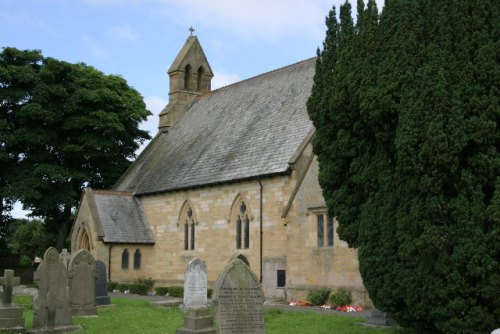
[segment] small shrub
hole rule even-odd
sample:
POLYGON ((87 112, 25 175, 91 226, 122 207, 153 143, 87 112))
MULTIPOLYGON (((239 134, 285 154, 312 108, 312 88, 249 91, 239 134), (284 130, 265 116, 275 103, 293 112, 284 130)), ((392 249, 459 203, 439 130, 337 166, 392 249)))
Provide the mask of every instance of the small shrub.
POLYGON ((118 289, 118 283, 114 282, 111 282, 111 281, 107 283, 107 288, 108 292, 111 292, 117 289, 118 289))
POLYGON ((330 295, 329 299, 329 304, 333 306, 334 307, 350 305, 352 301, 352 296, 350 291, 342 289, 340 289, 334 293, 330 295))
POLYGON ((172 286, 168 288, 169 297, 170 296, 178 298, 183 298, 183 286, 172 286))
POLYGON ((143 278, 139 278, 136 284, 140 284, 145 286, 147 290, 147 291, 151 291, 151 290, 153 286, 153 282, 152 278, 145 279, 143 278))
POLYGON ((134 284, 130 284, 129 287, 130 293, 134 294, 145 295, 147 294, 148 290, 148 289, 147 285, 138 283, 134 284))
POLYGON ((127 290, 130 290, 129 285, 130 284, 122 283, 118 283, 116 287, 119 291, 123 293, 124 292, 127 290))
POLYGON ((308 301, 314 306, 324 305, 328 299, 330 293, 330 289, 328 288, 323 287, 321 288, 308 290, 306 300, 308 301))
POLYGON ((213 289, 211 288, 207 288, 207 297, 210 298, 212 297, 213 289))
POLYGON ((163 296, 164 296, 169 292, 168 287, 156 287, 155 289, 156 295, 163 296))

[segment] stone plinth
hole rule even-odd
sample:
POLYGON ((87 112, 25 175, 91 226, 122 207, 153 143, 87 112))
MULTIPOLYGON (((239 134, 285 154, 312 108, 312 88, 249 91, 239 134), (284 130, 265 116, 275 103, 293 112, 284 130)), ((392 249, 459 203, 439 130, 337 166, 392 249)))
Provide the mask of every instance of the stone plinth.
POLYGON ((213 317, 209 313, 209 307, 200 307, 198 308, 190 308, 185 310, 184 319, 184 326, 181 328, 176 330, 176 334, 189 334, 194 333, 215 334, 216 330, 213 323, 213 317))

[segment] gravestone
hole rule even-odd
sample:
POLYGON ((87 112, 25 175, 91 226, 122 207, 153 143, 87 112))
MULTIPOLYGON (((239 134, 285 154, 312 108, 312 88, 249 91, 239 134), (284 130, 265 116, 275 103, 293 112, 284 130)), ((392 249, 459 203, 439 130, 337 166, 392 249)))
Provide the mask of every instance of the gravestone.
POLYGON ((58 252, 54 247, 50 247, 46 251, 43 259, 34 275, 35 282, 38 286, 38 297, 35 303, 33 326, 33 330, 28 331, 28 333, 59 333, 80 330, 81 326, 74 326, 73 324, 68 292, 68 277, 67 270, 61 260, 58 252))
POLYGON ((388 314, 389 313, 383 312, 377 309, 372 309, 370 315, 366 320, 364 324, 366 325, 373 326, 388 327, 393 326, 397 326, 397 325, 396 321, 388 314))
POLYGON ((60 254, 60 258, 66 268, 68 268, 69 262, 71 258, 71 255, 65 247, 60 254))
POLYGON ((108 295, 107 286, 106 266, 103 261, 97 260, 95 263, 96 271, 95 294, 96 305, 110 305, 110 296, 108 295))
POLYGON ((0 278, 0 283, 3 287, 3 292, 0 307, 0 332, 13 333, 25 333, 23 313, 23 309, 13 304, 12 305, 13 290, 14 286, 20 285, 20 278, 14 276, 14 270, 8 269, 4 271, 4 276, 0 278))
POLYGON ((247 264, 237 258, 233 258, 220 274, 217 280, 213 295, 213 301, 216 306, 216 311, 217 333, 223 334, 230 333, 247 334, 260 333, 264 333, 264 311, 263 306, 264 300, 264 296, 260 282, 247 264))
POLYGON ((86 249, 81 249, 74 254, 71 258, 68 269, 70 306, 71 306, 73 316, 96 316, 97 314, 95 296, 96 272, 95 265, 95 261, 92 255, 86 249))
POLYGON ((184 282, 184 326, 176 331, 176 334, 201 333, 215 334, 216 330, 213 326, 213 318, 209 313, 209 309, 207 305, 207 269, 204 261, 200 259, 196 258, 189 262, 185 271, 184 282))
POLYGON ((183 300, 185 308, 190 308, 200 306, 207 306, 207 269, 204 261, 198 258, 195 258, 189 262, 187 267, 185 271, 184 284, 184 298, 183 300))

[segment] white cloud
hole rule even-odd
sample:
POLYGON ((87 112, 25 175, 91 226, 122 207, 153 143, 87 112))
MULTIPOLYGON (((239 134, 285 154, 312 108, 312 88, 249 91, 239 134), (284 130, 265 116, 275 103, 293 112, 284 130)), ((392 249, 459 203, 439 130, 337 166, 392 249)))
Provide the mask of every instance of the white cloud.
POLYGON ((229 85, 236 82, 241 81, 241 79, 237 74, 233 73, 226 74, 226 73, 219 72, 215 71, 214 76, 212 80, 211 85, 212 90, 229 85))
POLYGON ((12 217, 19 219, 28 219, 27 215, 31 213, 31 211, 23 210, 22 203, 20 202, 16 202, 11 213, 12 217))
MULTIPOLYGON (((304 34, 318 39, 324 37, 325 28, 324 21, 333 5, 338 9, 345 0, 259 0, 245 1, 223 0, 156 0, 166 6, 165 12, 175 13, 175 17, 179 17, 180 22, 188 22, 184 24, 203 25, 227 31, 232 31, 237 35, 246 38, 255 38, 269 42, 272 42, 281 38, 295 34, 304 34)), ((353 14, 355 17, 356 0, 349 0, 353 6, 353 14)), ((382 8, 384 0, 376 0, 379 10, 382 8)))
POLYGON ((245 37, 257 37, 262 40, 273 41, 285 35, 301 32, 316 34, 317 22, 324 23, 325 9, 329 7, 330 1, 324 0, 317 1, 305 0, 275 0, 271 1, 265 0, 242 1, 218 0, 207 1, 201 0, 163 0, 164 3, 177 7, 186 22, 192 22, 215 27, 230 31, 245 37))
POLYGON ((135 4, 139 4, 144 1, 142 0, 82 0, 82 2, 90 5, 99 6, 118 5, 135 4))
MULTIPOLYGON (((157 134, 158 130, 159 120, 159 114, 163 109, 167 105, 168 101, 160 97, 152 96, 150 97, 144 98, 144 101, 148 110, 152 113, 147 119, 147 120, 141 123, 138 127, 142 130, 148 131, 151 137, 153 137, 157 134)), ((142 152, 149 142, 147 141, 142 144, 135 153, 137 157, 141 152, 142 152)))
POLYGON ((43 20, 39 17, 25 12, 11 13, 6 12, 0 10, 0 20, 5 23, 15 26, 24 26, 33 27, 43 31, 53 36, 58 37, 61 35, 55 31, 50 25, 50 24, 43 20))
POLYGON ((131 42, 135 42, 139 40, 141 36, 141 35, 135 31, 134 32, 128 24, 122 24, 120 25, 116 25, 110 28, 109 32, 108 32, 110 36, 114 39, 119 40, 131 42))
POLYGON ((93 38, 88 35, 84 35, 83 34, 82 39, 84 43, 87 47, 90 54, 99 59, 107 59, 110 57, 109 52, 98 44, 93 38))

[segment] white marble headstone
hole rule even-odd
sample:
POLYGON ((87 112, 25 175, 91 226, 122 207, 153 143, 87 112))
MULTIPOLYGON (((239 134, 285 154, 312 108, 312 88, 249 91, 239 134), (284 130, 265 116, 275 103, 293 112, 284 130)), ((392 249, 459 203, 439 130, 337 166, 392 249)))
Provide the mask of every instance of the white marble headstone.
POLYGON ((198 258, 195 258, 189 262, 185 272, 184 287, 184 300, 183 300, 185 308, 193 308, 205 306, 207 305, 207 269, 204 261, 198 258))

